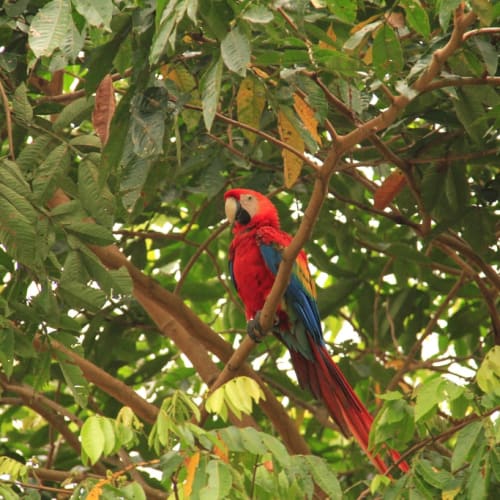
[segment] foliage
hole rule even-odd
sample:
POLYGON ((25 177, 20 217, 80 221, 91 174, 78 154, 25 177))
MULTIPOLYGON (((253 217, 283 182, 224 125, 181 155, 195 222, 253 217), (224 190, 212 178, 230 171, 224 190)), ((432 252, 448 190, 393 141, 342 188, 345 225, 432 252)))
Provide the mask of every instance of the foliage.
POLYGON ((22 0, 4 3, 0 11, 1 162, 0 167, 0 497, 49 498, 55 494, 75 498, 296 498, 320 496, 355 498, 372 494, 390 498, 488 498, 499 488, 500 321, 498 224, 500 181, 498 170, 500 109, 498 60, 500 4, 486 0, 457 1, 301 0, 286 2, 211 0, 22 0), (290 253, 305 245, 318 283, 318 300, 328 343, 345 375, 377 417, 371 437, 373 447, 392 446, 411 463, 411 472, 392 481, 378 475, 359 449, 339 434, 317 401, 296 386, 284 348, 271 338, 252 348, 247 366, 238 347, 245 335, 245 316, 225 272, 230 233, 223 219, 221 195, 229 186, 244 186, 272 194, 286 231, 296 234, 290 253), (233 375, 245 376, 214 391, 233 375))

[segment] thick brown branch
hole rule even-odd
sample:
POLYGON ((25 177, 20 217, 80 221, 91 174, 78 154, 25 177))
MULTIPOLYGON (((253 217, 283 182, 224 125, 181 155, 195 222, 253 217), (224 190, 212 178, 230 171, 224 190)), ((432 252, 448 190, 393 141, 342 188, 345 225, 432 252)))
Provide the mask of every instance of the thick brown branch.
POLYGON ((85 378, 126 406, 130 406, 136 415, 141 419, 149 423, 154 423, 159 409, 146 401, 124 383, 110 375, 106 372, 62 344, 53 339, 49 343, 43 341, 43 337, 37 336, 34 340, 34 346, 39 351, 43 351, 49 349, 54 349, 62 353, 81 369, 85 378))
MULTIPOLYGON (((110 269, 126 268, 133 281, 133 294, 160 329, 164 333, 176 343, 180 350, 187 355, 204 381, 210 386, 217 378, 219 371, 205 349, 200 349, 200 344, 213 353, 224 362, 228 361, 233 351, 232 347, 196 316, 184 303, 181 298, 167 291, 151 278, 145 275, 138 269, 114 246, 101 247, 93 245, 88 246, 94 252, 104 265, 110 269)), ((240 373, 256 379, 264 392, 266 400, 260 402, 260 407, 268 417, 291 453, 308 453, 308 447, 291 419, 282 406, 254 371, 249 366, 245 365, 240 368, 240 373)), ((58 189, 48 204, 52 208, 69 201, 67 195, 58 189)))

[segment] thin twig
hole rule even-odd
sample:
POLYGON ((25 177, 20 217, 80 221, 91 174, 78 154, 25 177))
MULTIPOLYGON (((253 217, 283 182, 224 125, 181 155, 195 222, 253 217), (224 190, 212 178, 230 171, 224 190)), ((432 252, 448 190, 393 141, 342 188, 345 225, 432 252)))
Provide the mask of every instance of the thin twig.
POLYGON ((400 369, 398 370, 389 383, 386 389, 387 392, 392 390, 396 387, 407 371, 426 338, 428 338, 433 332, 438 320, 445 311, 451 301, 459 291, 465 280, 466 274, 463 272, 448 293, 431 318, 421 336, 413 345, 405 359, 400 369))

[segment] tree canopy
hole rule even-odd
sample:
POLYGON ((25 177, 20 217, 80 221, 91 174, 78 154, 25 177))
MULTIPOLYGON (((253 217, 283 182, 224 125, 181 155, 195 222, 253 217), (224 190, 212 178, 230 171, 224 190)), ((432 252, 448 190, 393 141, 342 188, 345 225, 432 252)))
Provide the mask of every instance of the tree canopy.
POLYGON ((367 498, 487 498, 500 488, 500 396, 499 231, 500 4, 486 0, 292 0, 288 1, 180 0, 6 0, 0 10, 0 494, 1 498, 367 498), (318 302, 328 347, 352 386, 376 417, 370 438, 374 449, 390 445, 412 466, 407 475, 379 476, 357 445, 340 434, 320 403, 298 387, 285 348, 270 335, 258 345, 246 337, 245 316, 226 269, 231 233, 223 214, 223 192, 230 187, 247 187, 270 195, 279 210, 283 229, 294 235, 260 320, 269 329, 296 254, 305 247, 318 288, 318 302))

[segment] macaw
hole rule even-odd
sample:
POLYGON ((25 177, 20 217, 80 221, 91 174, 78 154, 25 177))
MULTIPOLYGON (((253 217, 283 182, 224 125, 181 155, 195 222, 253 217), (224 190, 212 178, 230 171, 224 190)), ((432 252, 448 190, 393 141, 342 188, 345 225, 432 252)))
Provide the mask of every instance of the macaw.
MULTIPOLYGON (((387 473, 388 467, 379 455, 373 455, 368 448, 369 434, 373 418, 358 397, 339 368, 331 358, 325 344, 316 300, 315 285, 308 268, 307 257, 303 249, 297 257, 291 277, 275 319, 273 333, 289 350, 292 364, 301 387, 310 391, 315 398, 322 401, 344 435, 353 435, 368 456, 382 474, 387 473)), ((282 252, 290 243, 293 237, 281 230, 277 210, 270 200, 261 193, 246 189, 231 189, 224 194, 226 217, 233 226, 234 237, 229 250, 229 269, 232 280, 245 308, 245 312, 248 323, 247 331, 256 342, 263 333, 260 329, 259 314, 272 287, 282 258, 282 252)), ((408 463, 401 461, 398 466, 404 473, 409 470, 408 463)), ((396 463, 400 457, 396 451, 388 450, 392 458, 396 463)))

